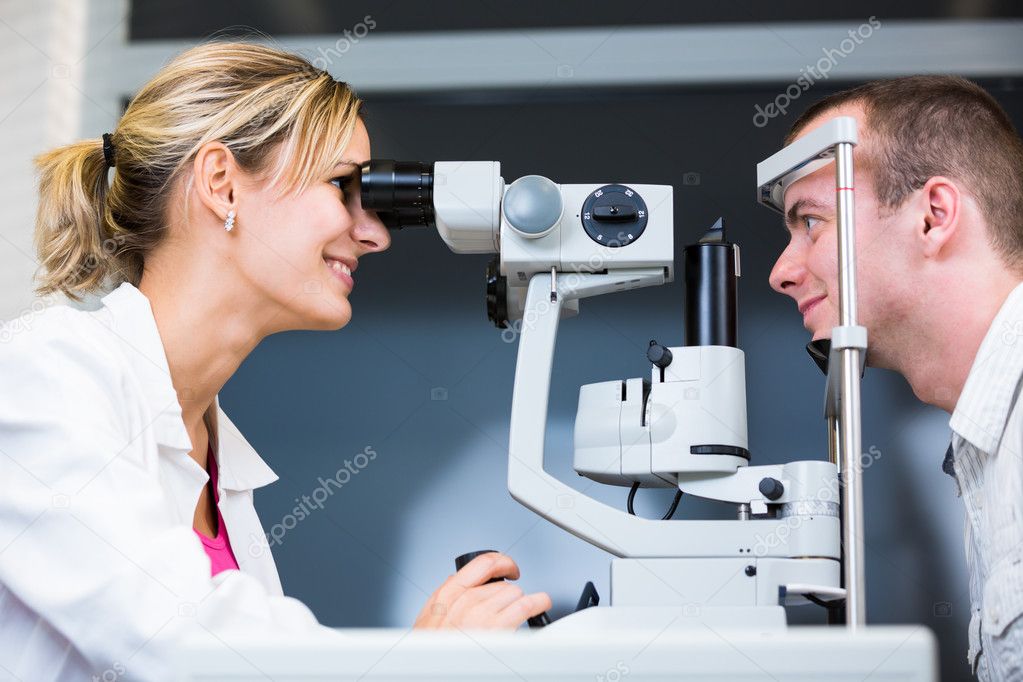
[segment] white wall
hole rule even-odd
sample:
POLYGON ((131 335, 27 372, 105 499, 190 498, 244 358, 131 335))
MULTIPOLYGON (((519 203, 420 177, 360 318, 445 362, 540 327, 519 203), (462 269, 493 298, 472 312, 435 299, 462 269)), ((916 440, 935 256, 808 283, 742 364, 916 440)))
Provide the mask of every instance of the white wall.
POLYGON ((35 210, 36 182, 32 160, 39 152, 78 138, 83 100, 81 93, 84 61, 87 51, 86 3, 73 0, 40 0, 36 2, 0 0, 0 43, 2 51, 0 83, 0 139, 4 140, 0 157, 0 205, 3 211, 0 221, 0 320, 28 314, 33 299, 31 278, 36 268, 32 236, 35 210))

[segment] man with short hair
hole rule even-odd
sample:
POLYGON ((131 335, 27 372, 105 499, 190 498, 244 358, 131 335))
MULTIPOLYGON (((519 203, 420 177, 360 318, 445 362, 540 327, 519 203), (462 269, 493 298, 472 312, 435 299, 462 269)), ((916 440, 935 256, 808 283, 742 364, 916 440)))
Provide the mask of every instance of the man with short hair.
MULTIPOLYGON (((792 126, 786 145, 836 116, 853 116, 858 120, 859 142, 855 149, 855 202, 859 324, 868 329, 867 364, 900 372, 920 400, 950 412, 952 440, 942 468, 955 478, 966 509, 965 542, 971 597, 968 660, 974 673, 984 681, 1023 680, 1023 399, 1023 220, 1023 143, 1003 109, 986 91, 966 79, 949 76, 917 76, 869 83, 828 97, 810 107, 792 126)), ((792 183, 786 190, 783 209, 791 240, 771 271, 770 286, 794 299, 814 340, 828 337, 839 321, 834 166, 828 165, 792 183)))

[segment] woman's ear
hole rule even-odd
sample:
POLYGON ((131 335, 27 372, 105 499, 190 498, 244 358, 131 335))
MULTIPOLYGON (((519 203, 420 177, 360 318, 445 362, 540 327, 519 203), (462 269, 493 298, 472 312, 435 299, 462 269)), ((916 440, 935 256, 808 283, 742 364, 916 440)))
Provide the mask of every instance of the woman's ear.
POLYGON ((929 179, 920 190, 920 196, 922 219, 917 230, 917 237, 922 249, 922 254, 927 258, 937 257, 952 239, 958 230, 961 213, 961 193, 953 180, 939 175, 929 179))
POLYGON ((193 163, 194 187, 200 200, 220 222, 226 220, 229 212, 237 210, 235 194, 239 177, 239 169, 230 150, 221 142, 213 141, 205 144, 198 150, 193 163))

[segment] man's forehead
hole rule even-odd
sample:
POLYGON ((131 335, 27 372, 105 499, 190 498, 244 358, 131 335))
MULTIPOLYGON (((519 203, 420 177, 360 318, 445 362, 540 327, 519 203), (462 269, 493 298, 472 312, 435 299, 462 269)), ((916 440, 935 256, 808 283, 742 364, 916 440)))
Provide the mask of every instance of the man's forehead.
POLYGON ((856 118, 859 135, 862 141, 865 131, 865 124, 866 115, 862 104, 858 103, 846 103, 834 108, 830 108, 818 115, 803 126, 797 134, 791 141, 799 140, 806 135, 820 127, 828 121, 837 117, 848 116, 856 118))
MULTIPOLYGON (((803 207, 819 210, 833 209, 835 205, 835 168, 833 164, 828 164, 808 175, 793 182, 785 191, 784 206, 787 215, 798 202, 803 207)), ((851 116, 856 119, 860 137, 859 148, 863 146, 866 116, 862 105, 858 103, 847 103, 821 113, 804 126, 792 141, 798 140, 832 119, 842 116, 851 116)), ((854 157, 862 158, 862 154, 854 153, 854 157)))

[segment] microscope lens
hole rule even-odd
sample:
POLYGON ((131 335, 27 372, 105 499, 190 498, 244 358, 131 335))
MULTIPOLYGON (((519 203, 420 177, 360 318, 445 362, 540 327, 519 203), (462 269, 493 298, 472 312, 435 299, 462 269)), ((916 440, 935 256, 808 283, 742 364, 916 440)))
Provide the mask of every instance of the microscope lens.
POLYGON ((419 162, 403 162, 381 159, 367 161, 361 168, 361 196, 363 208, 376 211, 382 222, 392 230, 412 226, 434 226, 434 213, 432 192, 433 184, 433 165, 419 162))

